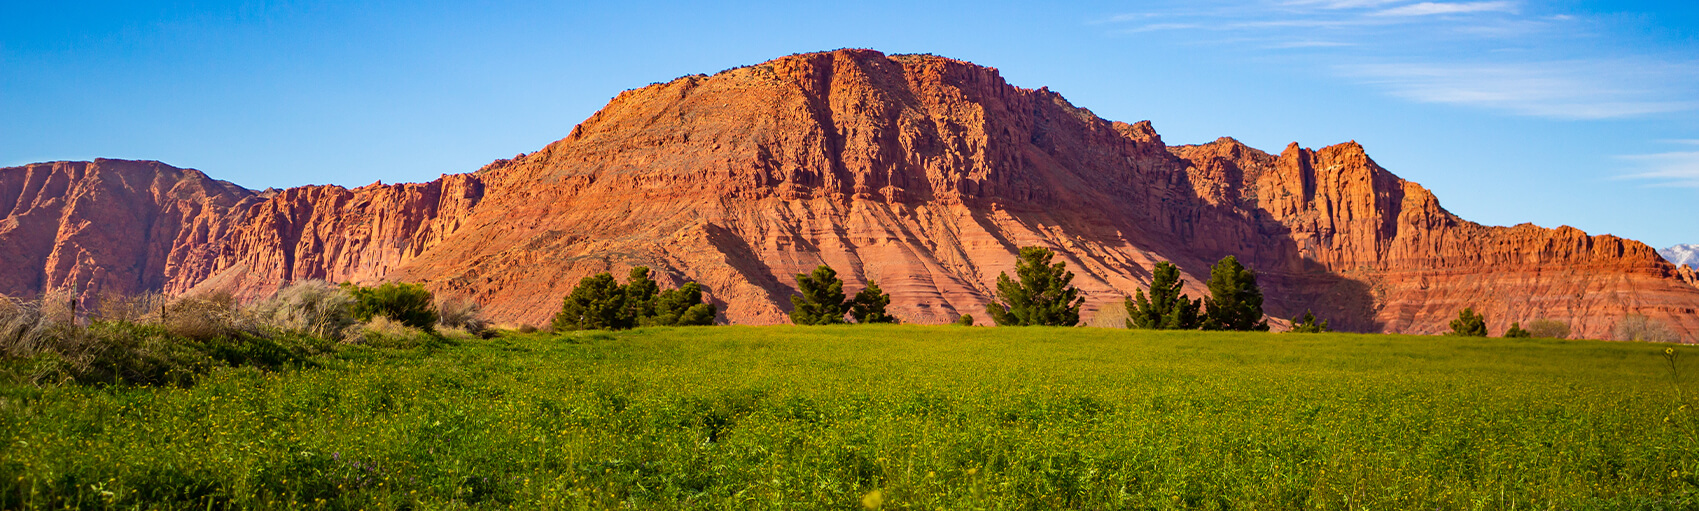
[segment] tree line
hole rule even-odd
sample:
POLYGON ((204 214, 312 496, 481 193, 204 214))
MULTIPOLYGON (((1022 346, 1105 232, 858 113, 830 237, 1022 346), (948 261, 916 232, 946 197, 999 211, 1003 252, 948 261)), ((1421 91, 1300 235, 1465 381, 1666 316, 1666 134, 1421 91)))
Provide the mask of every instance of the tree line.
MULTIPOLYGON (((1269 330, 1262 309, 1263 298, 1254 272, 1240 264, 1234 256, 1227 256, 1213 266, 1208 284, 1211 295, 1194 301, 1182 293, 1178 269, 1169 262, 1157 263, 1148 296, 1143 289, 1124 300, 1128 328, 1263 331, 1269 330)), ((1045 247, 1021 247, 1014 277, 1003 271, 997 279, 995 298, 984 310, 997 326, 1077 326, 1086 297, 1072 282, 1074 274, 1066 269, 1066 262, 1052 262, 1055 254, 1045 247)), ((873 281, 853 298, 846 298, 835 270, 823 264, 810 273, 796 275, 799 294, 791 298, 793 304, 792 323, 803 325, 846 323, 846 314, 856 323, 897 322, 884 310, 891 300, 873 281)), ((1326 321, 1316 321, 1311 313, 1305 328, 1327 332, 1326 321)), ((957 323, 971 326, 975 321, 971 314, 963 314, 957 323)))
MULTIPOLYGON (((1256 272, 1244 266, 1230 254, 1211 266, 1206 295, 1195 299, 1184 293, 1179 267, 1165 260, 1153 266, 1150 285, 1123 299, 1127 328, 1172 330, 1269 331, 1256 272)), ((555 330, 622 329, 644 326, 678 326, 713 325, 719 311, 716 305, 704 301, 701 285, 690 281, 675 289, 661 290, 646 266, 632 268, 624 285, 605 272, 584 278, 565 299, 552 324, 555 330)), ((996 280, 995 299, 984 307, 986 315, 998 326, 1077 326, 1085 299, 1081 290, 1071 284, 1074 276, 1049 248, 1030 246, 1020 248, 1014 277, 1003 271, 996 280)), ((852 296, 843 292, 844 282, 832 267, 822 264, 809 273, 795 274, 796 294, 791 297, 791 323, 802 325, 900 323, 887 309, 892 299, 873 279, 852 296)), ((1643 317, 1629 317, 1619 325, 1617 337, 1627 340, 1663 340, 1667 330, 1643 317)), ((1568 337, 1568 324, 1542 318, 1526 328, 1513 322, 1503 337, 1568 337)), ((1488 336, 1485 317, 1465 307, 1446 336, 1488 336)), ((1309 311, 1290 320, 1292 333, 1331 332, 1328 321, 1309 311)), ((956 324, 971 326, 976 322, 972 314, 962 314, 956 324)))

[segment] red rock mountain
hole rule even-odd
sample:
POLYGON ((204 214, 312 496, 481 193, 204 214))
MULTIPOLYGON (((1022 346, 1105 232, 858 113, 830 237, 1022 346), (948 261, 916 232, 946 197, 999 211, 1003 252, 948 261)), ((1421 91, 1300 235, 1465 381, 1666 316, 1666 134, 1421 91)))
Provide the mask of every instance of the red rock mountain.
POLYGON ((26 296, 75 284, 86 294, 106 290, 184 293, 224 290, 255 299, 294 279, 420 282, 443 296, 476 299, 497 320, 543 324, 579 277, 649 265, 663 282, 700 281, 732 323, 783 323, 796 275, 824 262, 840 270, 852 292, 871 278, 892 295, 895 314, 909 322, 939 323, 982 312, 999 272, 1012 272, 1018 246, 1043 245, 1057 250, 1089 296, 1097 324, 1118 324, 1120 297, 1146 285, 1154 262, 1172 260, 1185 272, 1189 294, 1201 296, 1210 263, 1231 253, 1259 272, 1270 314, 1286 318, 1310 308, 1346 330, 1439 333, 1463 306, 1484 312, 1495 334, 1514 322, 1549 317, 1570 322, 1577 334, 1605 338, 1620 317, 1642 313, 1693 339, 1699 332, 1699 288, 1645 244, 1568 228, 1486 227, 1445 212, 1432 193, 1381 168, 1354 142, 1313 150, 1292 146, 1273 156, 1226 138, 1199 146, 1166 146, 1149 124, 1108 122, 1048 91, 1011 87, 992 69, 941 57, 841 50, 791 56, 710 76, 695 75, 622 93, 565 138, 537 151, 423 184, 304 187, 263 194, 154 162, 57 162, 0 170, 0 265, 0 293, 26 296))

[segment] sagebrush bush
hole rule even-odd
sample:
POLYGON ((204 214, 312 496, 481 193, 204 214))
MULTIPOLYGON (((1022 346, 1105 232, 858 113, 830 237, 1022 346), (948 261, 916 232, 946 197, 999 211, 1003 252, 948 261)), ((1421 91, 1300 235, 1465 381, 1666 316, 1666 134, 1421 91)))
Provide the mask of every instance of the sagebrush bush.
POLYGON ((43 310, 39 301, 23 301, 0 296, 0 349, 7 357, 18 358, 28 358, 44 351, 50 351, 57 338, 63 335, 62 331, 69 325, 52 321, 51 317, 43 310))
POLYGON ((430 334, 424 330, 391 318, 379 315, 359 325, 359 335, 354 339, 359 343, 374 347, 407 349, 425 345, 435 340, 430 334))
POLYGON ((489 328, 489 323, 482 315, 481 306, 474 301, 466 300, 448 300, 437 305, 438 315, 437 326, 446 329, 457 329, 462 330, 474 336, 482 336, 489 328))
POLYGON ((343 340, 351 328, 358 324, 355 315, 356 300, 348 291, 321 280, 307 280, 293 283, 281 289, 269 299, 256 303, 247 310, 260 323, 285 332, 297 333, 330 340, 343 340))
POLYGON ((1549 319, 1537 319, 1530 322, 1526 328, 1529 333, 1534 337, 1539 338, 1546 338, 1563 339, 1569 337, 1570 333, 1570 328, 1568 324, 1561 321, 1549 319))
POLYGON ((92 311, 92 319, 96 321, 119 321, 137 323, 155 321, 165 313, 171 300, 159 293, 145 293, 133 296, 114 292, 105 292, 100 295, 97 305, 92 311))
POLYGON ((1634 314, 1622 318, 1613 329, 1615 339, 1621 341, 1655 342, 1664 343, 1674 343, 1682 341, 1679 335, 1660 322, 1643 315, 1634 314))
POLYGON ((158 318, 157 323, 173 334, 198 341, 232 337, 242 333, 257 333, 255 326, 242 315, 233 298, 227 293, 179 298, 166 306, 162 317, 158 318))

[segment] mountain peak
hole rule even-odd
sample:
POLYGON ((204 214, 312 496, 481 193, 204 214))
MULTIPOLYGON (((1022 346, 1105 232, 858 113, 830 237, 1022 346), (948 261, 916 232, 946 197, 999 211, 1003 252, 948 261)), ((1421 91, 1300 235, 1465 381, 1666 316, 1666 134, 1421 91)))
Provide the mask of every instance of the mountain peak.
POLYGON ((1661 256, 1676 266, 1687 265, 1695 267, 1699 267, 1699 244, 1679 244, 1657 251, 1661 256))

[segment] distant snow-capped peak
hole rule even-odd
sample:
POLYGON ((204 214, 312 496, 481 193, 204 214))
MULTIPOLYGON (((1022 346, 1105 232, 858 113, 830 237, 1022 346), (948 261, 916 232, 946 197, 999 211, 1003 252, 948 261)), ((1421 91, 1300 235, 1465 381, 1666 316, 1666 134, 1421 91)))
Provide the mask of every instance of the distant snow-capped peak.
POLYGON ((1685 244, 1674 246, 1664 249, 1658 251, 1661 256, 1672 263, 1678 266, 1685 264, 1695 267, 1699 267, 1699 244, 1685 244))

